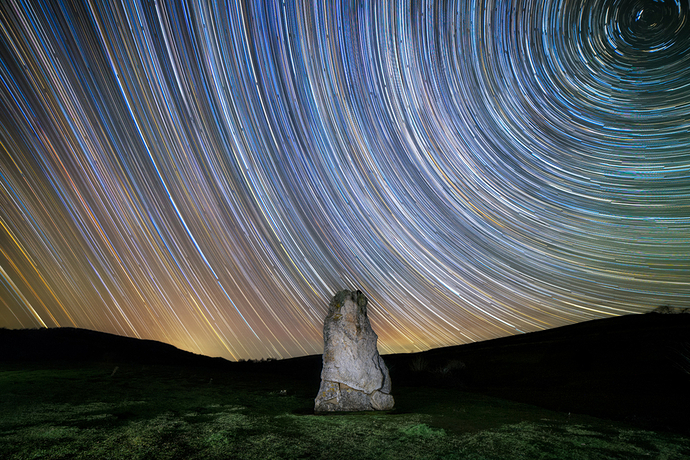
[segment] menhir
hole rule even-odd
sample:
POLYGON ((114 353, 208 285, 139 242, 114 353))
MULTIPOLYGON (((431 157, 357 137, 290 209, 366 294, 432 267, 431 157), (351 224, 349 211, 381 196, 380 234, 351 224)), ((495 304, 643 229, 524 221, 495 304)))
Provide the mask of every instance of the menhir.
POLYGON ((323 365, 321 376, 321 385, 315 403, 315 412, 341 411, 391 410, 395 401, 390 394, 391 384, 388 370, 377 349, 377 336, 374 332, 367 316, 367 298, 359 291, 344 290, 337 293, 330 302, 328 314, 324 323, 324 342, 323 365))

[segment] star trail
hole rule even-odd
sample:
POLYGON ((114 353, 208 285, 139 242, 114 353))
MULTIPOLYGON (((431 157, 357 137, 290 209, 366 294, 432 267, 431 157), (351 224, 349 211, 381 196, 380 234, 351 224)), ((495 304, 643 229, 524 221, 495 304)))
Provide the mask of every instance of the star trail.
POLYGON ((678 0, 325 1, 124 1, 5 1, 0 6, 0 328, 78 327, 167 342, 193 352, 235 359, 295 356, 322 353, 322 326, 330 298, 341 289, 361 289, 370 300, 370 313, 382 353, 409 352, 539 330, 597 318, 649 311, 661 305, 690 306, 690 2, 678 0))

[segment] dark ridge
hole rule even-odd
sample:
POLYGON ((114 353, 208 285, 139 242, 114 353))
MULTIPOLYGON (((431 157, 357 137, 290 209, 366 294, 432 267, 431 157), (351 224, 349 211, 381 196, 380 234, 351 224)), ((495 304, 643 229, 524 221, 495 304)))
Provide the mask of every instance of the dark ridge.
POLYGON ((422 353, 390 355, 383 357, 389 365, 393 383, 404 382, 409 385, 434 386, 466 389, 568 413, 577 413, 630 422, 652 429, 667 429, 690 434, 690 423, 687 418, 690 406, 690 314, 651 314, 631 315, 590 321, 548 330, 465 345, 434 349, 422 353))
POLYGON ((181 350, 171 345, 152 340, 144 340, 84 329, 66 327, 64 328, 22 329, 18 330, 0 329, 0 362, 91 362, 128 363, 148 365, 215 366, 230 363, 222 358, 213 358, 181 350))
MULTIPOLYGON (((406 387, 441 387, 482 393, 573 414, 585 414, 632 423, 645 428, 671 430, 690 435, 690 424, 687 420, 690 404, 690 314, 646 314, 624 316, 590 321, 548 330, 470 344, 430 350, 422 353, 387 355, 383 357, 390 369, 394 396, 404 397, 406 387)), ((321 355, 316 355, 280 360, 253 361, 234 363, 222 359, 193 354, 159 342, 135 339, 80 329, 61 328, 32 330, 0 330, 0 363, 105 362, 120 365, 128 363, 138 364, 206 367, 237 370, 249 380, 291 382, 304 391, 317 391, 321 366, 321 355)))

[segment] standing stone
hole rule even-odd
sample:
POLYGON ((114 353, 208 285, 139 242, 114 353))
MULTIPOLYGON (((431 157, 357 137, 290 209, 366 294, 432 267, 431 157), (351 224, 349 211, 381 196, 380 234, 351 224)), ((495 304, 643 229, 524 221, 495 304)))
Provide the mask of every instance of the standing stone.
POLYGON ((394 400, 390 394, 391 383, 387 367, 377 351, 377 336, 371 327, 367 314, 367 299, 362 292, 344 290, 337 293, 330 302, 328 313, 324 323, 324 342, 323 365, 320 390, 315 400, 315 412, 343 411, 389 410, 393 408, 394 400))

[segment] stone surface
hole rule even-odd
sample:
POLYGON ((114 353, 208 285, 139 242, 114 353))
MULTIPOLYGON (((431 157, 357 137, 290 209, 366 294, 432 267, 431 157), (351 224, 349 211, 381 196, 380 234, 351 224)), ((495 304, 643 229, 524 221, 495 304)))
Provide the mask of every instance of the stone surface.
POLYGON ((324 322, 324 343, 323 366, 321 377, 321 386, 315 401, 315 412, 337 411, 388 410, 393 408, 394 400, 391 394, 391 383, 387 367, 377 351, 377 336, 371 327, 367 314, 367 298, 359 291, 344 290, 337 293, 330 302, 328 314, 324 322))

